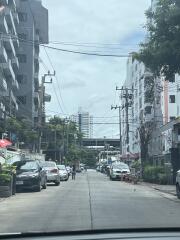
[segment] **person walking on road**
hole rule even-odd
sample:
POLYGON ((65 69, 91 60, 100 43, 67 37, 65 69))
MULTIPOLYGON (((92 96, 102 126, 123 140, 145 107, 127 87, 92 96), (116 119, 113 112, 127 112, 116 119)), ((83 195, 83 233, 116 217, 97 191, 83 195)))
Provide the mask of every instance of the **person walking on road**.
POLYGON ((73 165, 72 170, 72 180, 75 180, 76 172, 76 167, 77 166, 73 165))

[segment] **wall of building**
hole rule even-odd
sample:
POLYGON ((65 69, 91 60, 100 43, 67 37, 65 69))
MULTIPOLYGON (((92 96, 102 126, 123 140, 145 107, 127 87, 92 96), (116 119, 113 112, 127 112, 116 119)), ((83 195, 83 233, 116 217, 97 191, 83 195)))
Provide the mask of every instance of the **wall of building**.
POLYGON ((35 126, 38 124, 39 110, 40 105, 39 86, 39 53, 40 49, 39 44, 42 43, 48 43, 48 11, 42 5, 42 1, 33 0, 35 1, 20 1, 18 7, 20 23, 18 27, 18 33, 20 40, 19 57, 20 63, 20 67, 17 75, 20 87, 16 94, 19 101, 19 110, 18 114, 24 117, 35 126))
POLYGON ((19 67, 19 62, 17 57, 17 53, 19 48, 19 42, 17 38, 17 28, 19 21, 17 11, 17 5, 18 1, 0 1, 0 97, 1 95, 0 102, 0 118, 3 119, 5 118, 5 112, 7 116, 8 115, 15 116, 18 109, 18 105, 15 96, 15 92, 19 87, 16 77, 17 72, 19 67))

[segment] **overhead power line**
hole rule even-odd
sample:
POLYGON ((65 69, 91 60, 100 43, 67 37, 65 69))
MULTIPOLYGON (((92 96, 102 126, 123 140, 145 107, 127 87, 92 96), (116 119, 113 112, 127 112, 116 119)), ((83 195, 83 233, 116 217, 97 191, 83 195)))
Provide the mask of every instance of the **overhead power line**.
POLYGON ((124 54, 120 55, 116 54, 103 54, 91 52, 79 51, 72 50, 59 48, 45 45, 43 44, 40 45, 49 49, 55 50, 63 52, 78 54, 83 55, 95 56, 102 57, 113 57, 122 58, 126 58, 130 56, 130 54, 124 54))
MULTIPOLYGON (((57 94, 56 89, 52 81, 53 90, 55 94, 58 104, 59 107, 61 112, 58 114, 62 114, 63 112, 62 105, 61 107, 60 101, 57 94)), ((43 67, 45 71, 48 71, 48 67, 47 67, 42 59, 41 58, 41 62, 43 67)))
POLYGON ((80 51, 73 50, 69 49, 65 49, 56 47, 50 46, 43 44, 39 44, 39 43, 37 44, 36 41, 28 40, 23 39, 16 36, 17 35, 9 34, 5 34, 2 32, 0 32, 0 34, 4 34, 0 37, 5 38, 6 38, 10 36, 15 38, 16 39, 17 39, 25 43, 34 45, 39 45, 41 46, 49 49, 58 51, 63 52, 76 54, 92 56, 103 57, 111 57, 122 58, 126 58, 130 56, 132 54, 111 54, 94 52, 80 51), (7 36, 4 36, 5 35, 7 36))
MULTIPOLYGON (((62 96, 60 87, 58 79, 56 75, 55 76, 55 77, 57 84, 59 92, 59 95, 62 103, 64 107, 64 109, 68 110, 67 109, 67 107, 66 109, 62 96)), ((45 48, 44 46, 44 50, 46 55, 53 70, 54 72, 55 70, 55 69, 53 65, 52 61, 46 49, 45 48)))

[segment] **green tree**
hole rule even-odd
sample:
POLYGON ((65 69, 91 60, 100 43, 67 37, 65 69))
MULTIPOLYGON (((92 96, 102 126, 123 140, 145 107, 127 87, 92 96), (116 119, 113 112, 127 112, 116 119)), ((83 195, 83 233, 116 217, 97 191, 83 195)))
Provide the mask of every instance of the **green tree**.
POLYGON ((147 23, 146 27, 148 32, 148 38, 145 42, 140 45, 141 47, 139 53, 135 53, 134 57, 140 61, 141 61, 153 72, 155 76, 159 76, 161 73, 165 76, 167 81, 168 79, 170 82, 176 72, 180 74, 180 12, 180 0, 158 0, 157 5, 155 12, 150 9, 146 12, 147 19, 147 23))
POLYGON ((44 138, 46 138, 47 144, 46 150, 47 156, 47 158, 50 158, 55 160, 55 158, 59 160, 61 154, 61 160, 62 158, 69 162, 72 161, 79 160, 81 156, 81 139, 82 137, 79 131, 76 126, 72 121, 55 116, 54 117, 50 119, 48 123, 46 123, 44 130, 44 138))
POLYGON ((138 127, 140 141, 141 157, 141 164, 142 176, 144 176, 144 169, 148 162, 148 146, 151 139, 154 128, 154 123, 152 122, 144 122, 146 123, 141 123, 139 129, 138 127))

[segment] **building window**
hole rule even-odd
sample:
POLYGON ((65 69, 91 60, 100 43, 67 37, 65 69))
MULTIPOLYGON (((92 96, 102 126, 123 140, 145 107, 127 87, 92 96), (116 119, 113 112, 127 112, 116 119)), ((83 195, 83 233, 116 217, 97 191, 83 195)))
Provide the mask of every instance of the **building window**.
POLYGON ((17 76, 17 80, 19 84, 26 84, 27 82, 27 75, 23 74, 18 74, 17 76))
POLYGON ((169 103, 175 103, 175 95, 170 95, 169 98, 169 103))
POLYGON ((23 33, 18 33, 18 36, 20 40, 27 40, 27 34, 23 33))
POLYGON ((27 13, 21 12, 18 13, 19 19, 21 22, 27 22, 27 13))
POLYGON ((176 117, 174 116, 170 116, 170 121, 172 121, 176 119, 176 117))
POLYGON ((145 109, 145 114, 151 114, 152 108, 152 106, 146 106, 145 109))
POLYGON ((20 63, 26 63, 27 61, 27 56, 24 54, 19 54, 17 55, 20 63))
POLYGON ((17 99, 20 101, 18 102, 24 105, 26 104, 26 96, 18 96, 17 99))

